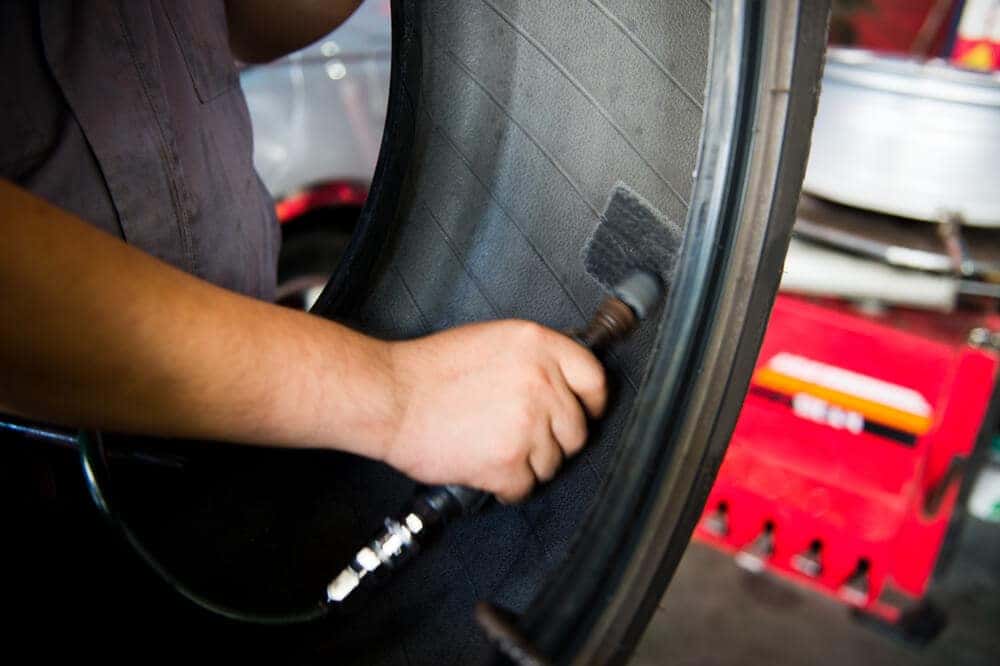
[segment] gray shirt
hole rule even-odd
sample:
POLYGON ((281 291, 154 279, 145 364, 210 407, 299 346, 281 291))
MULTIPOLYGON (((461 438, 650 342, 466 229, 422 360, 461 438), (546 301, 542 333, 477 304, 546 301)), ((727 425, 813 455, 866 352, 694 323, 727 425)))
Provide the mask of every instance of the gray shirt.
POLYGON ((3 0, 0 9, 0 175, 174 266, 224 287, 268 300, 273 299, 280 234, 270 198, 253 168, 251 124, 228 43, 224 6, 221 0, 3 0))

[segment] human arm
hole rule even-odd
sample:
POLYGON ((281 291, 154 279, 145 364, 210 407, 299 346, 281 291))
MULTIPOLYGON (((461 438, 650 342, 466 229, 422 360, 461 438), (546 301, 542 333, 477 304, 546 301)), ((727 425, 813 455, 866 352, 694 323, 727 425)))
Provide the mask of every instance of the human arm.
POLYGON ((285 0, 281 2, 270 0, 226 0, 226 10, 230 47, 236 57, 248 63, 267 62, 297 50, 317 40, 332 31, 349 17, 363 0, 285 0))
POLYGON ((493 492, 510 501, 522 498, 538 480, 551 479, 563 456, 573 454, 583 446, 587 427, 578 397, 594 417, 604 409, 604 372, 591 354, 564 336, 529 322, 506 321, 468 326, 411 341, 389 343, 365 336, 342 325, 232 293, 186 274, 94 228, 8 182, 0 183, 0 411, 78 427, 92 427, 129 433, 267 444, 334 448, 384 461, 423 482, 465 484, 493 492))

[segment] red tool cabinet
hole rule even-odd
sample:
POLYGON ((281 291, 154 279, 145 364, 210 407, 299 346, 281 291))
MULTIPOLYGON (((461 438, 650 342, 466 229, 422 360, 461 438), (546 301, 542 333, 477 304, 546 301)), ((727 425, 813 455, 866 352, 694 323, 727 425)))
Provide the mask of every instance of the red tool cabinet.
POLYGON ((892 310, 881 315, 862 315, 843 304, 780 295, 776 301, 752 382, 729 448, 695 535, 698 539, 733 553, 743 567, 772 571, 892 622, 925 593, 956 502, 962 464, 974 447, 991 396, 997 364, 996 352, 969 344, 970 330, 991 324, 985 317, 892 310))

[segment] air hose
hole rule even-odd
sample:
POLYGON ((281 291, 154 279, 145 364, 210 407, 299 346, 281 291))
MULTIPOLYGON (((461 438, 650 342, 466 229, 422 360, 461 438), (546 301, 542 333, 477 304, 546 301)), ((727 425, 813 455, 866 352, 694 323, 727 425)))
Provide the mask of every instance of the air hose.
POLYGON ((196 605, 212 613, 232 620, 262 625, 292 625, 317 621, 327 616, 331 607, 323 593, 316 603, 304 608, 282 612, 256 612, 238 608, 219 602, 199 593, 186 584, 144 546, 141 540, 131 529, 112 501, 106 452, 101 434, 96 431, 81 431, 76 435, 87 489, 96 506, 148 566, 178 593, 196 605))

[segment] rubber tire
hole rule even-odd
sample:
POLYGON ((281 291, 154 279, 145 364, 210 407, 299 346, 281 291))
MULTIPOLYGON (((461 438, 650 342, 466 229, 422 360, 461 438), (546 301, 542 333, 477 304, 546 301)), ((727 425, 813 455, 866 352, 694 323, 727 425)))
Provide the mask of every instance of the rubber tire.
MULTIPOLYGON (((445 537, 357 611, 334 616, 330 622, 265 634, 246 629, 247 652, 259 655, 258 640, 302 661, 409 663, 471 662, 487 644, 471 618, 472 603, 482 597, 520 613, 516 628, 539 652, 556 662, 609 663, 628 657, 689 540, 738 414, 778 281, 807 154, 828 11, 817 3, 722 2, 712 15, 700 0, 677 3, 634 0, 609 9, 597 0, 572 4, 484 0, 478 3, 396 1, 393 6, 393 68, 386 131, 371 191, 345 258, 313 311, 385 337, 407 337, 468 321, 517 315, 562 329, 578 326, 604 293, 579 256, 613 184, 623 180, 687 230, 667 306, 605 360, 615 391, 608 417, 594 425, 588 448, 522 507, 491 507, 480 515, 450 527, 445 537), (702 102, 698 72, 709 75, 702 102)), ((242 564, 216 555, 241 549, 212 541, 228 524, 203 523, 201 541, 164 531, 175 586, 184 593, 191 567, 203 568, 231 595, 200 600, 202 584, 187 592, 192 600, 231 618, 249 618, 242 608, 268 589, 280 595, 302 583, 306 596, 413 491, 413 483, 381 465, 330 455, 255 452, 250 453, 249 475, 236 476, 238 459, 219 454, 220 468, 259 493, 244 518, 256 526, 254 515, 291 516, 250 530, 249 536, 293 532, 287 545, 268 539, 266 551, 242 564)), ((110 486, 102 456, 84 449, 95 491, 110 486)), ((183 528, 188 518, 155 492, 152 504, 183 528)), ((122 524, 133 522, 104 502, 105 510, 122 524)), ((141 514, 118 494, 119 510, 141 514)), ((203 474, 210 489, 227 476, 203 474)), ((149 487, 140 477, 124 487, 149 487)))
POLYGON ((620 663, 631 653, 679 563, 717 473, 745 396, 779 282, 800 192, 818 95, 830 8, 823 2, 746 3, 719 6, 715 20, 705 120, 681 266, 674 289, 685 296, 665 312, 660 330, 660 350, 672 350, 651 360, 646 382, 650 395, 634 412, 617 461, 595 511, 581 531, 580 540, 603 538, 611 547, 602 552, 579 553, 544 590, 522 623, 521 630, 550 656, 582 663, 620 663), (586 577, 597 582, 586 591, 578 582, 586 577))
POLYGON ((687 230, 668 307, 608 364, 613 377, 643 377, 635 396, 617 396, 625 413, 618 425, 601 425, 589 451, 604 482, 582 489, 597 494, 582 525, 562 524, 575 532, 574 545, 540 568, 546 571, 517 627, 540 652, 557 662, 603 663, 623 661, 633 648, 680 559, 711 486, 741 405, 777 287, 801 183, 815 110, 828 15, 826 3, 719 2, 712 17, 710 60, 706 3, 631 2, 611 10, 596 0, 586 4, 482 1, 421 4, 403 0, 394 3, 394 67, 387 130, 372 192, 347 258, 313 311, 387 337, 406 337, 485 316, 520 316, 561 328, 575 326, 600 297, 600 288, 582 270, 579 253, 614 182, 622 179, 687 230), (704 102, 699 103, 700 82, 677 89, 677 82, 696 81, 698 70, 709 73, 704 102), (523 260, 533 253, 545 269, 523 260), (668 45, 649 38, 669 34, 668 45))

